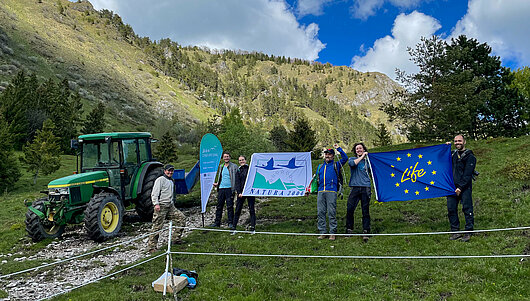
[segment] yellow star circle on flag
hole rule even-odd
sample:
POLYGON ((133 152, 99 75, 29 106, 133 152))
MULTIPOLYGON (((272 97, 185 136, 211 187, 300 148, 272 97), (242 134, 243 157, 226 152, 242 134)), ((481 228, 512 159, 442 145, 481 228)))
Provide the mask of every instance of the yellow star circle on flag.
POLYGON ((396 183, 395 186, 398 187, 401 185, 398 183, 396 183))
POLYGON ((431 163, 433 162, 429 160, 427 163, 429 165, 433 164, 431 163))
POLYGON ((415 191, 415 194, 418 195, 419 195, 419 191, 415 191))
POLYGON ((397 161, 401 161, 401 158, 399 157, 397 157, 397 161))
POLYGON ((395 177, 395 174, 393 173, 391 173, 391 177, 395 177))
POLYGON ((429 191, 429 187, 427 186, 423 189, 425 189, 425 191, 429 191))
POLYGON ((418 157, 419 158, 421 159, 423 156, 422 154, 419 154, 418 157))
POLYGON ((411 157, 411 154, 409 153, 407 153, 407 157, 411 157))
POLYGON ((404 191, 405 195, 406 194, 409 192, 406 188, 404 191))
POLYGON ((433 175, 436 175, 436 171, 434 169, 432 172, 433 175))
POLYGON ((433 184, 436 182, 432 181, 430 183, 431 185, 435 185, 433 184))

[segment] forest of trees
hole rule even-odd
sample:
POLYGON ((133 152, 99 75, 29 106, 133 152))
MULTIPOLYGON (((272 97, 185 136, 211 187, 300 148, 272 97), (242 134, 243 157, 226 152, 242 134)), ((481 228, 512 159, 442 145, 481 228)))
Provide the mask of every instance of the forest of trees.
POLYGON ((523 75, 528 73, 528 68, 513 72, 501 65, 500 57, 491 56, 491 47, 484 43, 462 36, 446 42, 435 36, 429 39, 424 38, 415 48, 409 50, 413 62, 419 67, 420 71, 414 74, 398 73, 398 78, 407 89, 395 94, 395 102, 384 105, 383 109, 386 113, 399 121, 411 141, 424 141, 446 139, 457 134, 463 134, 474 139, 493 137, 514 137, 529 134, 530 99, 528 95, 528 82, 530 78, 523 75))
POLYGON ((83 126, 83 131, 88 131, 89 127, 96 127, 100 129, 103 122, 103 114, 99 114, 102 109, 101 105, 97 105, 86 121, 82 118, 83 114, 83 106, 79 94, 70 90, 67 80, 57 82, 50 79, 43 82, 38 81, 36 75, 26 75, 22 70, 13 78, 11 82, 0 95, 0 122, 1 128, 0 157, 3 165, 0 169, 0 192, 10 188, 20 176, 18 159, 13 151, 24 151, 25 156, 20 158, 29 171, 33 172, 35 180, 39 173, 47 174, 59 169, 58 156, 62 154, 71 154, 70 141, 78 136, 80 127, 83 126))

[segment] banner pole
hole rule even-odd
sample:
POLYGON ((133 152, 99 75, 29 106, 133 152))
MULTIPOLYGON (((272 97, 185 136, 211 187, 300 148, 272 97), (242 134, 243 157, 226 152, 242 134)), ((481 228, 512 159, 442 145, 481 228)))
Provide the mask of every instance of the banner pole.
POLYGON ((373 169, 369 158, 369 154, 368 153, 366 157, 368 162, 368 163, 370 167, 371 177, 372 175, 372 180, 374 185, 374 189, 376 198, 376 201, 379 201, 378 197, 377 188, 375 181, 375 179, 373 175, 373 169))
MULTIPOLYGON (((170 255, 171 249, 172 229, 172 220, 171 222, 170 220, 169 225, 168 242, 166 260, 165 274, 163 294, 164 296, 166 295, 167 283, 169 264, 171 253, 170 255)), ((170 274, 171 278, 173 276, 172 273, 170 274)))
POLYGON ((204 229, 205 225, 204 213, 201 213, 202 217, 202 226, 204 229))

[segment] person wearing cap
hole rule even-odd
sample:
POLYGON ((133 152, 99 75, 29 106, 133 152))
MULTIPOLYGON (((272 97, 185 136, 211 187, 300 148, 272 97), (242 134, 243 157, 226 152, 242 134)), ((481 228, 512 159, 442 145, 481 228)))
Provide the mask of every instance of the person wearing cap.
POLYGON ((362 143, 355 143, 353 149, 355 157, 350 158, 348 162, 351 174, 349 184, 351 189, 347 203, 346 228, 346 232, 350 234, 353 233, 354 217, 354 212, 360 201, 361 202, 363 235, 362 239, 365 243, 369 238, 369 234, 371 230, 369 208, 371 193, 371 184, 369 175, 370 171, 369 165, 366 158, 368 154, 366 146, 362 143))
POLYGON ((219 173, 218 181, 212 184, 217 188, 218 194, 215 221, 209 227, 220 227, 221 223, 223 207, 226 202, 229 228, 234 230, 233 222, 234 216, 234 195, 236 191, 236 174, 238 171, 238 166, 234 163, 230 162, 231 156, 228 151, 224 151, 222 155, 222 159, 224 162, 219 166, 218 175, 219 173))
POLYGON ((337 197, 339 185, 339 179, 342 167, 348 160, 347 154, 336 143, 334 146, 341 155, 342 158, 338 162, 334 162, 335 150, 331 148, 324 151, 324 162, 318 165, 316 173, 318 182, 317 203, 317 227, 320 234, 317 239, 322 239, 326 238, 327 229, 326 224, 326 212, 329 220, 329 239, 334 241, 337 230, 336 209, 337 197))
MULTIPOLYGON (((174 166, 169 164, 164 166, 164 174, 156 179, 153 186, 151 196, 153 207, 154 207, 152 224, 152 232, 156 232, 162 229, 166 220, 172 219, 175 227, 172 238, 172 244, 178 244, 182 243, 181 237, 185 223, 185 215, 174 206, 175 195, 174 182, 172 178, 174 166)), ((156 251, 159 235, 158 233, 150 236, 148 243, 148 249, 150 253, 156 251)))

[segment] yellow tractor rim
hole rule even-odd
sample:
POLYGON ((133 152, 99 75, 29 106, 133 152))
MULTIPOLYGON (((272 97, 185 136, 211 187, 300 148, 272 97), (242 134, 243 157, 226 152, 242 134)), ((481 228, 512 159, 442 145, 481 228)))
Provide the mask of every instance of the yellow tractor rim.
POLYGON ((115 203, 110 202, 106 203, 102 211, 101 212, 100 220, 104 231, 108 233, 111 233, 117 228, 119 219, 119 212, 118 208, 115 203))
POLYGON ((60 226, 53 224, 52 225, 47 227, 45 226, 43 226, 44 232, 49 235, 53 235, 57 233, 59 231, 60 227, 60 226))

